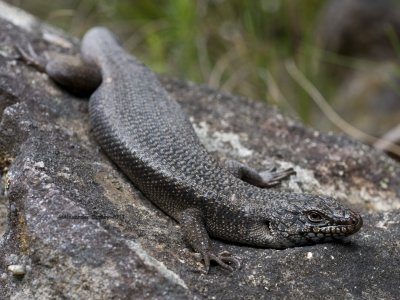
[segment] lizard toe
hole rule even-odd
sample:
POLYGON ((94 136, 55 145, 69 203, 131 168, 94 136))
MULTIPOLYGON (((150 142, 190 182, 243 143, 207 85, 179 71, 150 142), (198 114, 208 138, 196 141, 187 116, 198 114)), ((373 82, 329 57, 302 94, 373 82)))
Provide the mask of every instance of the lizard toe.
POLYGON ((224 251, 220 253, 219 254, 220 259, 226 263, 231 264, 229 265, 234 265, 234 269, 240 269, 241 265, 240 261, 237 257, 233 256, 230 252, 226 251, 224 251))
POLYGON ((240 268, 240 263, 238 259, 232 256, 229 252, 225 251, 224 251, 216 255, 217 254, 212 253, 208 253, 207 258, 208 256, 208 259, 215 262, 222 267, 230 271, 234 271, 236 269, 240 268))
POLYGON ((203 259, 205 267, 203 271, 203 273, 208 274, 209 272, 210 267, 210 263, 211 257, 207 254, 203 254, 203 259))
POLYGON ((281 180, 282 180, 296 173, 293 168, 287 168, 289 169, 281 170, 267 170, 259 173, 262 179, 263 183, 262 185, 265 187, 271 187, 280 184, 281 180))

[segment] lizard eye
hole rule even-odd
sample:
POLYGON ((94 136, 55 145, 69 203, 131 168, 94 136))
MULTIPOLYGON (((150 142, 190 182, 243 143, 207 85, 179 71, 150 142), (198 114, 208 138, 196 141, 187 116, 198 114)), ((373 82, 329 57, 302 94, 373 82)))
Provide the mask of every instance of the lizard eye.
POLYGON ((323 220, 323 216, 319 213, 315 211, 311 211, 307 213, 307 216, 310 221, 314 223, 318 223, 322 221, 323 220))

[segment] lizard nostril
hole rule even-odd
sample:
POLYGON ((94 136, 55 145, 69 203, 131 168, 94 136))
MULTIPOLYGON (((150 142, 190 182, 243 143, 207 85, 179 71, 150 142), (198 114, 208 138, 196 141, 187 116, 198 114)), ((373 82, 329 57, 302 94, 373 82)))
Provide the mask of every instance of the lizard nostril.
POLYGON ((349 225, 356 225, 358 222, 360 218, 360 216, 358 214, 351 211, 349 217, 348 221, 349 225))
POLYGON ((349 220, 349 225, 352 225, 356 231, 363 225, 363 221, 362 217, 358 214, 356 213, 352 213, 349 220))

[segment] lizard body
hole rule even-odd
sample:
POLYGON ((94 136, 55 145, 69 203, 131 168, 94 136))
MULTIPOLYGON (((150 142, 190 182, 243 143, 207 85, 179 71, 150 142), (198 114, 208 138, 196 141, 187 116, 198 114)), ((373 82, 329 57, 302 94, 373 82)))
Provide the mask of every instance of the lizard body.
MULTIPOLYGON (((361 216, 342 205, 331 197, 305 194, 283 193, 260 188, 255 185, 267 187, 292 173, 288 171, 260 174, 245 166, 232 162, 223 167, 208 154, 196 135, 188 119, 175 100, 170 97, 158 81, 155 74, 134 57, 123 50, 109 30, 97 26, 86 33, 81 43, 81 57, 83 64, 96 74, 92 89, 95 90, 90 97, 89 110, 94 136, 102 148, 149 200, 180 223, 184 236, 195 251, 200 252, 207 268, 212 259, 227 269, 235 259, 225 254, 216 254, 212 248, 209 236, 233 242, 272 248, 283 248, 321 242, 355 233, 363 225, 361 216)), ((57 62, 57 68, 48 64, 44 69, 54 80, 64 82, 56 76, 63 71, 62 62, 57 62)), ((73 85, 73 76, 63 74, 64 79, 69 76, 73 85)))

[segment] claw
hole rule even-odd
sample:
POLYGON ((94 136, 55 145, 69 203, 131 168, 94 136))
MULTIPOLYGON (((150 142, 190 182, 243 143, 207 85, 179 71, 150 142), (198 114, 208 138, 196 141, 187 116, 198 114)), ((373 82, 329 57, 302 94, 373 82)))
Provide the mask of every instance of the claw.
POLYGON ((208 254, 204 254, 203 257, 204 262, 205 266, 205 268, 204 273, 207 274, 209 273, 210 265, 210 258, 208 254))
POLYGON ((241 265, 240 260, 239 260, 235 257, 229 252, 228 251, 224 251, 219 254, 219 255, 221 258, 223 260, 227 262, 235 265, 235 268, 233 269, 240 269, 241 267, 241 265))
POLYGON ((232 271, 234 270, 231 266, 224 262, 225 258, 221 258, 213 254, 209 256, 211 257, 210 258, 217 263, 222 267, 228 270, 232 271))
POLYGON ((241 265, 240 266, 240 261, 236 258, 232 256, 232 254, 226 251, 224 251, 216 255, 212 253, 205 253, 202 255, 203 257, 205 268, 202 272, 205 274, 208 274, 210 267, 210 262, 213 261, 225 269, 226 269, 232 272, 236 269, 239 269, 241 265), (235 266, 231 266, 231 265, 231 264, 235 266))
POLYGON ((278 185, 282 179, 284 179, 296 173, 293 168, 289 168, 284 170, 276 171, 276 168, 272 168, 265 171, 259 173, 259 174, 262 178, 264 183, 264 187, 270 187, 278 185))

